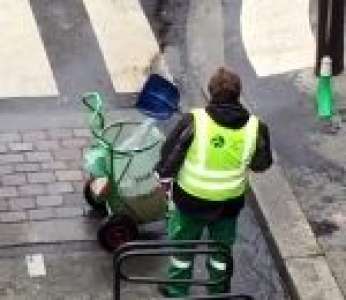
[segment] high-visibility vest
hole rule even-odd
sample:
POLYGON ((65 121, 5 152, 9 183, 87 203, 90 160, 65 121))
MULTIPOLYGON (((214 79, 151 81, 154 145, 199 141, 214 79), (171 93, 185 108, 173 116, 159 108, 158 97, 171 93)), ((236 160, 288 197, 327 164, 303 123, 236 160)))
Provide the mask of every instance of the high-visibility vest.
POLYGON ((197 109, 192 111, 194 118, 194 138, 188 150, 182 167, 177 176, 177 183, 183 190, 192 195, 202 199, 213 201, 222 201, 238 197, 245 193, 248 187, 248 178, 249 166, 255 151, 258 132, 259 121, 257 117, 251 115, 247 123, 243 128, 237 129, 231 129, 218 125, 207 113, 204 109, 197 109))

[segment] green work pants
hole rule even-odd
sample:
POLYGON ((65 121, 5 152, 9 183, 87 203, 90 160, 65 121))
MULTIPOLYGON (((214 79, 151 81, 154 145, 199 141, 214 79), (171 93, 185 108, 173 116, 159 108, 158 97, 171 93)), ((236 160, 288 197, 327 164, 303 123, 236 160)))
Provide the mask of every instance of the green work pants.
MULTIPOLYGON (((186 240, 200 240, 206 227, 208 231, 208 239, 221 242, 230 247, 232 247, 235 241, 236 229, 236 218, 222 218, 212 221, 194 217, 183 213, 174 207, 168 213, 168 221, 167 226, 169 239, 173 241, 186 240)), ((180 255, 171 257, 168 273, 169 279, 191 279, 193 274, 194 257, 191 255, 180 255)), ((207 260, 206 266, 209 273, 209 279, 214 280, 220 279, 226 275, 226 263, 222 255, 211 255, 207 260)), ((187 284, 168 284, 166 289, 170 297, 183 297, 188 295, 190 286, 187 284)), ((230 278, 225 285, 221 285, 208 287, 209 294, 225 293, 230 291, 230 278)), ((230 270, 228 270, 230 277, 232 276, 230 270)))

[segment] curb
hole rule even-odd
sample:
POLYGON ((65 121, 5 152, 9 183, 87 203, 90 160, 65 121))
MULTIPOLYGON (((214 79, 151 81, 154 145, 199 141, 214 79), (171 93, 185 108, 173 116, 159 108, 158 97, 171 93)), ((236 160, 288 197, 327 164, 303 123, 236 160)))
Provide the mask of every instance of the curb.
POLYGON ((301 208, 298 201, 294 195, 281 167, 275 162, 269 171, 261 175, 251 174, 251 186, 255 196, 252 205, 258 220, 263 228, 275 261, 278 265, 280 274, 285 282, 289 293, 292 299, 311 300, 341 300, 345 299, 329 267, 324 253, 321 249, 301 208))

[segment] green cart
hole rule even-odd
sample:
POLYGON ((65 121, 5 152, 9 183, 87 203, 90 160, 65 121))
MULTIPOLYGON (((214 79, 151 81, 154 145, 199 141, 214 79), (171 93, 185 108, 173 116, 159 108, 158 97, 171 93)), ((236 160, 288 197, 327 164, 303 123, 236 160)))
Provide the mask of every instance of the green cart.
POLYGON ((88 121, 92 136, 91 144, 84 154, 84 166, 89 175, 89 180, 85 183, 84 196, 89 205, 105 218, 103 223, 98 231, 98 239, 101 245, 108 251, 113 251, 123 244, 135 239, 138 234, 138 225, 154 221, 164 217, 166 208, 163 192, 159 189, 153 173, 153 169, 159 157, 160 147, 164 138, 156 127, 153 119, 148 119, 144 122, 120 121, 106 125, 103 110, 103 102, 101 96, 97 93, 88 93, 82 99, 83 103, 88 110, 88 121))

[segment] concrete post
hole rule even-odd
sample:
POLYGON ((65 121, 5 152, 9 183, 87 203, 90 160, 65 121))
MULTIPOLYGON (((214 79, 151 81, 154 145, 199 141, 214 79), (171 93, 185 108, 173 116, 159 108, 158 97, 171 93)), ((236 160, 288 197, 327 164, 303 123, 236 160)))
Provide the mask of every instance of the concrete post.
POLYGON ((318 5, 318 30, 316 64, 316 74, 319 75, 320 71, 321 60, 323 56, 330 56, 332 60, 332 75, 338 75, 343 71, 344 67, 344 0, 319 0, 318 5))

